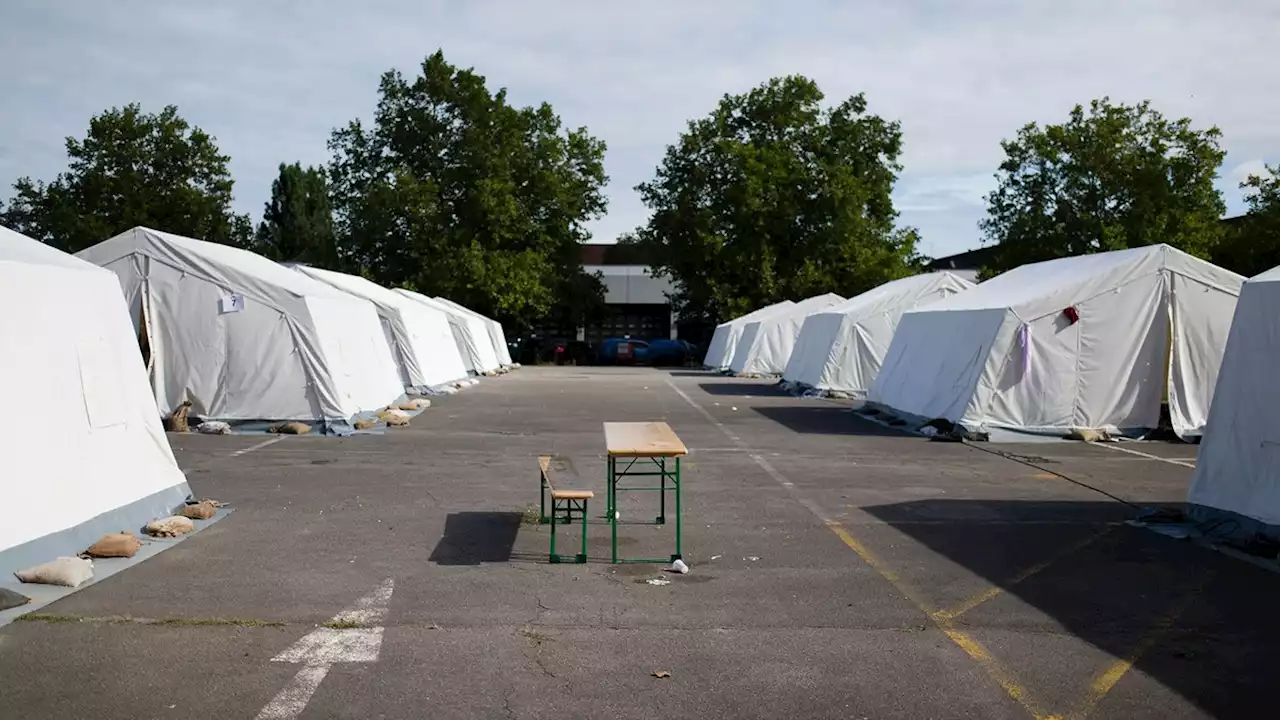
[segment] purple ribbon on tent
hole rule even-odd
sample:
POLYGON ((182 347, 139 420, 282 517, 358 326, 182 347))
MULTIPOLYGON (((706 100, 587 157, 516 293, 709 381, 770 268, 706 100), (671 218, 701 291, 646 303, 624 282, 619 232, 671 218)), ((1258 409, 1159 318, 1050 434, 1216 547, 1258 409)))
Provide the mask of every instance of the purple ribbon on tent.
POLYGON ((1022 366, 1024 373, 1029 372, 1031 360, 1030 341, 1030 326, 1024 322, 1019 329, 1019 340, 1021 351, 1022 366))

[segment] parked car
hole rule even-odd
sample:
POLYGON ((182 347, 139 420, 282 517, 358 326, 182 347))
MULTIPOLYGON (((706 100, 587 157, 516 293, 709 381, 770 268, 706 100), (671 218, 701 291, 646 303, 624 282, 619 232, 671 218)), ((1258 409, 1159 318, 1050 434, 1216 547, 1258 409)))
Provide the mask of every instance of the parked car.
POLYGON ((649 345, 647 341, 629 338, 611 338, 605 340, 601 343, 598 355, 598 361, 602 364, 644 364, 648 361, 649 345))
POLYGON ((696 346, 682 339, 663 339, 651 341, 648 346, 647 360, 652 366, 684 366, 697 357, 698 350, 696 346))

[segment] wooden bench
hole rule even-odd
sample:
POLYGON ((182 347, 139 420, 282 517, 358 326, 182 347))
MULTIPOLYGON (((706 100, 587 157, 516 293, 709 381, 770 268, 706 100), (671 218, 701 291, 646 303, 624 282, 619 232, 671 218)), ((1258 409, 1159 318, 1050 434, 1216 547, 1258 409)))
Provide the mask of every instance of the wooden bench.
MULTIPOLYGON (((593 491, 561 488, 556 487, 555 473, 552 468, 553 456, 543 455, 538 458, 540 473, 540 524, 551 524, 549 562, 558 564, 564 560, 556 551, 556 525, 562 523, 573 523, 574 513, 580 514, 582 522, 581 552, 574 557, 575 563, 585 563, 587 554, 587 519, 589 500, 594 497, 593 491), (551 515, 547 514, 546 498, 549 493, 551 500, 551 515)), ((577 476, 567 458, 561 465, 560 470, 564 470, 577 476)))

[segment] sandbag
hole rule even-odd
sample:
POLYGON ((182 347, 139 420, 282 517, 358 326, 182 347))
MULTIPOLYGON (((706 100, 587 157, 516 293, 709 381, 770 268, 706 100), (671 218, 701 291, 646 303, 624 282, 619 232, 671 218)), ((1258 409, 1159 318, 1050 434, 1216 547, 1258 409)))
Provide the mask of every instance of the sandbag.
POLYGON ((210 519, 216 512, 216 506, 211 502, 200 502, 186 505, 180 510, 179 515, 187 518, 205 520, 210 519))
POLYGON ((1067 437, 1070 439, 1086 442, 1101 442, 1107 440, 1108 436, 1103 432, 1086 428, 1072 428, 1067 437))
POLYGON ((181 403, 168 417, 164 418, 164 427, 166 431, 178 433, 185 433, 190 431, 188 420, 188 416, 192 402, 188 400, 181 403))
POLYGON ((300 435, 310 432, 311 427, 301 422, 289 422, 273 425, 268 428, 268 433, 300 435))
POLYGON ((228 423, 220 421, 206 421, 197 426, 197 432, 205 434, 227 435, 231 434, 231 428, 228 423))
POLYGON ((372 428, 378 426, 378 420, 374 419, 362 419, 354 422, 353 426, 356 430, 360 430, 372 428))
POLYGON ((98 558, 133 557, 142 544, 141 540, 130 532, 124 531, 117 533, 112 533, 105 535, 84 551, 83 555, 98 558))
POLYGON ((388 407, 381 411, 380 414, 392 415, 394 416, 408 418, 412 417, 411 413, 401 409, 392 407, 388 407))
POLYGON ((194 531, 195 527, 192 519, 182 516, 172 516, 166 518, 155 520, 147 524, 144 531, 150 535, 160 537, 174 537, 194 531))
POLYGON ((430 400, 423 398, 414 398, 399 404, 397 408, 404 411, 416 411, 423 410, 431 406, 430 400))
POLYGON ((54 585, 69 587, 76 587, 93 577, 92 564, 90 560, 74 557, 60 557, 52 561, 16 572, 15 576, 23 583, 30 583, 54 585))
POLYGON ((387 411, 383 411, 378 414, 377 419, 390 427, 400 427, 409 425, 409 418, 404 413, 397 414, 387 411))
POLYGON ((0 611, 6 610, 26 604, 30 602, 30 598, 26 596, 6 588, 0 587, 0 611))

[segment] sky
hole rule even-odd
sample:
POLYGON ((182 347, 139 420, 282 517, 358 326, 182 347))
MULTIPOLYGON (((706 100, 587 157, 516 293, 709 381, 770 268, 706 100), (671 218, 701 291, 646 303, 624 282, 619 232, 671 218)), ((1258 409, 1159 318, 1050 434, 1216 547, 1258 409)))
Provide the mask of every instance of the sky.
POLYGON ((49 180, 66 167, 65 136, 83 137, 91 115, 135 101, 151 112, 174 103, 183 117, 211 134, 231 160, 237 210, 259 219, 279 162, 325 163, 330 130, 373 113, 379 76, 392 67, 410 75, 437 48, 454 64, 473 68, 520 105, 549 101, 568 126, 584 126, 607 143, 609 213, 591 225, 594 241, 609 241, 643 223, 648 215, 633 186, 647 179, 690 119, 708 114, 724 94, 744 92, 774 76, 799 73, 817 81, 831 103, 864 92, 871 111, 903 126, 903 169, 894 196, 901 223, 921 230, 924 253, 938 257, 981 245, 978 225, 1002 155, 999 143, 1028 122, 1064 122, 1072 106, 1104 95, 1124 104, 1147 100, 1168 117, 1191 117, 1195 127, 1219 126, 1228 155, 1219 179, 1231 215, 1242 211, 1238 182, 1268 163, 1280 162, 1280 69, 1273 40, 1280 27, 1280 4, 1272 0, 1071 0, 946 0, 757 2, 749 0, 542 1, 312 0, 93 1, 3 0, 0 14, 0 198, 9 198, 16 177, 49 180))

